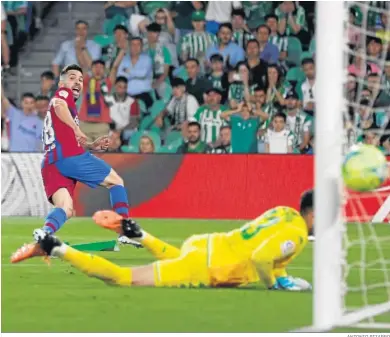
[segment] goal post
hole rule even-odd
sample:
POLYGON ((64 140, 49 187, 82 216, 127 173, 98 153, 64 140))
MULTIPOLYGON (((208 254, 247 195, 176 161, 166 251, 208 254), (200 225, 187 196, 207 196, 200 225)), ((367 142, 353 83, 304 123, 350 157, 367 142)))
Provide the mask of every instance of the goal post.
MULTIPOLYGON (((316 105, 315 128, 315 222, 314 265, 313 322, 312 326, 299 331, 326 331, 339 326, 349 326, 390 330, 390 224, 384 224, 390 213, 390 187, 386 186, 376 191, 365 193, 348 193, 344 188, 341 176, 341 170, 346 134, 345 125, 350 121, 353 131, 364 141, 366 132, 372 132, 371 126, 363 129, 357 122, 363 104, 361 92, 367 88, 367 74, 356 80, 359 87, 354 101, 346 100, 347 69, 349 56, 355 57, 359 53, 358 49, 367 47, 366 40, 377 35, 372 28, 372 23, 368 24, 370 15, 383 12, 387 9, 372 7, 377 5, 370 1, 351 3, 340 1, 318 1, 317 5, 316 20, 316 105), (356 4, 362 9, 361 44, 359 48, 349 49, 346 30, 350 6, 356 4)), ((380 136, 388 135, 390 123, 390 106, 378 112, 373 99, 368 108, 378 116, 382 115, 387 120, 377 127, 380 136)), ((383 41, 384 50, 378 60, 379 76, 382 76, 389 41, 383 41)), ((357 138, 352 143, 363 142, 357 138)), ((388 22, 386 30, 390 30, 388 22)))

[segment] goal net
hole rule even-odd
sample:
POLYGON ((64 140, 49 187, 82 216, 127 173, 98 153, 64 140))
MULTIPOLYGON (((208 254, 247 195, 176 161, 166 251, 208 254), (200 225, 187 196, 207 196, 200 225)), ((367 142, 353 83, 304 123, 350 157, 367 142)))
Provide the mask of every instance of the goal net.
POLYGON ((317 70, 316 89, 318 93, 316 116, 316 206, 316 234, 314 266, 314 321, 311 329, 319 331, 332 329, 337 326, 353 326, 390 331, 390 182, 375 191, 367 193, 356 193, 345 191, 340 174, 343 155, 352 145, 359 143, 372 144, 382 149, 385 154, 390 154, 390 4, 384 1, 344 2, 319 2, 317 4, 317 22, 316 50, 317 70))

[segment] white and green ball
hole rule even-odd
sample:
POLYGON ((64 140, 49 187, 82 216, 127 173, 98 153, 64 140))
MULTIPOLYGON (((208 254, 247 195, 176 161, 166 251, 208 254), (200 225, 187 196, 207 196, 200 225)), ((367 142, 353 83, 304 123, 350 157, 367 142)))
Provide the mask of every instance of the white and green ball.
POLYGON ((353 146, 345 157, 342 167, 342 174, 345 185, 351 190, 360 192, 371 191, 381 186, 387 178, 388 172, 388 168, 385 155, 375 146, 362 144, 360 145, 353 146))

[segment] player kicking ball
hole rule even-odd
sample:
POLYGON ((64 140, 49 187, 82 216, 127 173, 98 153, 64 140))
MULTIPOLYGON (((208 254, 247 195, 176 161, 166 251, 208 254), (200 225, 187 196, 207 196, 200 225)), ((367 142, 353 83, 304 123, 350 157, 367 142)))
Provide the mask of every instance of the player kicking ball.
POLYGON ((236 287, 263 281, 268 289, 296 291, 311 290, 311 285, 305 280, 288 276, 285 268, 304 248, 308 239, 308 233, 312 228, 314 219, 313 210, 313 191, 307 191, 301 197, 300 212, 288 207, 277 207, 266 212, 261 216, 239 228, 226 233, 195 235, 185 241, 180 249, 166 243, 144 231, 132 220, 126 219, 111 211, 98 211, 93 217, 96 223, 105 228, 113 230, 133 240, 137 240, 159 260, 149 265, 134 267, 121 267, 101 257, 80 252, 68 246, 47 232, 39 230, 36 237, 42 254, 56 256, 69 263, 89 276, 98 278, 109 284, 124 286, 189 287, 207 286, 212 287, 236 287))
MULTIPOLYGON (((109 191, 111 204, 115 212, 119 214, 125 219, 129 218, 129 209, 127 193, 124 187, 123 181, 119 176, 107 163, 91 154, 88 150, 104 151, 108 148, 109 140, 107 136, 103 136, 92 143, 88 143, 86 135, 80 130, 77 110, 75 102, 82 96, 83 86, 83 71, 78 65, 69 65, 64 68, 60 75, 59 87, 51 101, 45 118, 42 136, 45 152, 41 172, 47 198, 55 206, 46 217, 42 230, 50 234, 56 233, 73 214, 73 195, 77 182, 81 182, 93 188, 100 186, 106 187, 109 191)), ((37 243, 24 245, 12 256, 11 262, 16 263, 41 253, 37 243)), ((40 231, 35 230, 33 234, 36 239, 40 231)))

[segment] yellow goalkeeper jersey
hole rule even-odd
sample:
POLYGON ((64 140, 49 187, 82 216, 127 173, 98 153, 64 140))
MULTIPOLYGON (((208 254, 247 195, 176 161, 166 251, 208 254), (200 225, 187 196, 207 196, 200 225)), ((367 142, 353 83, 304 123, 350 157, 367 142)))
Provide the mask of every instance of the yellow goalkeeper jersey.
POLYGON ((266 212, 261 216, 239 228, 226 233, 211 234, 209 239, 208 258, 209 274, 211 278, 211 284, 216 286, 227 285, 242 285, 259 281, 260 278, 269 286, 273 285, 277 277, 287 275, 285 268, 302 250, 307 242, 308 230, 304 220, 297 210, 289 207, 277 207, 266 212))

